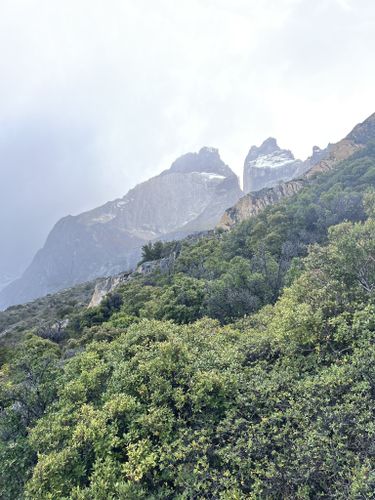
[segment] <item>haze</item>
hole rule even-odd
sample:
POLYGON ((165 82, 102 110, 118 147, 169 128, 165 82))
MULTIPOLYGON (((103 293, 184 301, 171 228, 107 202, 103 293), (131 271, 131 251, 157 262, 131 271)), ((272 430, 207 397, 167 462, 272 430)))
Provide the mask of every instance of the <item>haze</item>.
POLYGON ((44 241, 52 225, 63 215, 75 214, 125 194, 129 188, 168 167, 177 156, 205 145, 218 147, 224 160, 240 175, 247 150, 270 135, 277 137, 280 145, 292 149, 298 157, 307 158, 314 143, 322 146, 340 139, 356 124, 374 112, 375 67, 373 61, 375 50, 375 3, 371 0, 179 0, 114 0, 110 2, 90 0, 0 0, 0 231, 0 279, 5 274, 18 275, 44 241))

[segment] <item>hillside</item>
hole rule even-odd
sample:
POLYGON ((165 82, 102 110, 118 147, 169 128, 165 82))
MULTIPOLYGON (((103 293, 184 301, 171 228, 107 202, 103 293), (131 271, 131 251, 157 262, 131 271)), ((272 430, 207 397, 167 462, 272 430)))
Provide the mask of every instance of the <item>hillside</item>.
POLYGON ((87 308, 95 282, 0 313, 0 325, 15 330, 0 340, 0 497, 5 499, 204 498, 297 498, 371 498, 375 488, 373 451, 375 332, 375 148, 372 133, 350 157, 303 181, 303 186, 290 197, 284 197, 228 231, 218 230, 176 243, 160 243, 144 246, 142 267, 122 281, 96 306, 87 308))

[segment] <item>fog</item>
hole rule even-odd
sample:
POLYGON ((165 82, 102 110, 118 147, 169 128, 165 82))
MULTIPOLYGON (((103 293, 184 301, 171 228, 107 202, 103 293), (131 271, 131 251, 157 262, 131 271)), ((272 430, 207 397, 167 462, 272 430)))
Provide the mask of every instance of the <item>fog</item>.
POLYGON ((101 0, 0 0, 0 275, 20 273, 44 241, 53 224, 64 215, 75 214, 125 194, 129 188, 168 167, 177 156, 205 145, 218 147, 222 157, 240 176, 247 150, 270 135, 277 137, 280 145, 292 149, 298 157, 307 158, 314 144, 324 146, 341 138, 357 123, 375 111, 375 64, 375 2, 371 0, 267 0, 101 0))

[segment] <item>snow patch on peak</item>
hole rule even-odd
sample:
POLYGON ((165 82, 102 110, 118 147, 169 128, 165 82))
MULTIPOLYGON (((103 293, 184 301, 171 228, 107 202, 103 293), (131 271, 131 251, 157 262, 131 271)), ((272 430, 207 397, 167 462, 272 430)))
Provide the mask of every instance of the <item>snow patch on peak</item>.
POLYGON ((247 167, 258 168, 276 168, 293 163, 296 161, 293 156, 289 155, 288 152, 282 151, 277 151, 272 153, 259 156, 255 159, 247 161, 247 167))
POLYGON ((194 172, 192 173, 198 175, 201 177, 208 180, 214 180, 214 179, 218 180, 222 180, 226 178, 224 175, 217 174, 208 172, 194 172))
POLYGON ((301 160, 296 160, 292 152, 286 149, 282 149, 277 145, 277 141, 272 137, 263 142, 260 147, 252 146, 246 158, 244 168, 244 191, 247 193, 251 191, 257 191, 265 187, 271 187, 282 181, 286 181, 294 177, 304 165, 301 160))
POLYGON ((117 201, 116 206, 117 208, 121 209, 128 204, 130 200, 119 200, 121 201, 117 201))
POLYGON ((91 219, 90 223, 92 224, 97 223, 101 224, 105 224, 112 220, 116 217, 116 214, 112 213, 105 213, 91 219))

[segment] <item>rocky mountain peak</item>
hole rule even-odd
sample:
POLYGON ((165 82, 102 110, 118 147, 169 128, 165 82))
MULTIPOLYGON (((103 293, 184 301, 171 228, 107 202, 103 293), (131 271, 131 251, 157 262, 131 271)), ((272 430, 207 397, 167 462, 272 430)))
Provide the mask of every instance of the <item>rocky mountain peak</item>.
POLYGON ((365 121, 359 124, 347 135, 346 139, 350 140, 358 144, 366 144, 375 140, 375 113, 374 113, 365 120, 365 121))
POLYGON ((278 158, 282 163, 286 160, 295 160, 293 153, 289 150, 280 148, 275 138, 269 136, 259 147, 255 146, 252 146, 245 160, 245 166, 253 161, 258 160, 263 158, 266 161, 261 161, 254 165, 260 168, 265 166, 265 162, 268 166, 275 166, 275 161, 279 164, 278 158))
POLYGON ((302 163, 300 160, 296 160, 293 154, 290 150, 279 148, 276 138, 269 137, 259 147, 252 146, 245 160, 244 167, 244 190, 246 193, 252 191, 257 191, 265 187, 271 187, 279 182, 291 179, 302 163))
POLYGON ((169 170, 163 172, 163 174, 170 173, 183 173, 185 174, 195 172, 202 172, 215 174, 224 176, 225 177, 232 176, 233 174, 232 170, 222 161, 218 149, 210 147, 202 147, 198 153, 187 153, 176 159, 172 164, 169 170))
POLYGON ((254 145, 251 147, 247 157, 247 161, 250 161, 256 159, 261 156, 269 155, 273 153, 282 151, 278 145, 276 139, 272 137, 269 137, 258 147, 254 145))
POLYGON ((318 146, 314 146, 312 150, 312 155, 308 158, 307 162, 309 167, 313 166, 321 161, 327 156, 328 152, 330 146, 329 145, 326 149, 322 149, 318 146))
POLYGON ((359 124, 342 140, 333 144, 329 144, 324 150, 317 146, 313 146, 312 155, 304 163, 296 159, 297 169, 294 169, 293 163, 288 166, 275 169, 267 168, 255 168, 254 163, 258 158, 252 161, 247 161, 251 153, 258 152, 260 148, 252 147, 245 163, 244 184, 246 195, 240 199, 238 203, 227 210, 221 220, 219 227, 226 229, 261 212, 267 206, 278 202, 286 197, 291 196, 301 190, 312 177, 339 167, 342 161, 349 159, 353 155, 375 141, 375 112, 363 122, 359 124), (271 174, 276 173, 290 176, 288 181, 275 182, 276 176, 271 174), (250 188, 257 184, 271 189, 264 189, 259 192, 249 192, 260 190, 250 188), (264 182, 274 183, 268 185, 264 182))
POLYGON ((237 177, 221 159, 217 149, 204 147, 197 153, 189 153, 177 159, 168 170, 134 187, 122 198, 108 202, 104 205, 74 217, 65 217, 54 226, 44 246, 38 253, 31 264, 20 279, 10 284, 0 292, 0 309, 16 303, 20 303, 100 276, 110 276, 133 268, 139 259, 142 246, 147 242, 159 239, 178 239, 197 232, 213 229, 226 209, 236 203, 242 194, 237 177))

